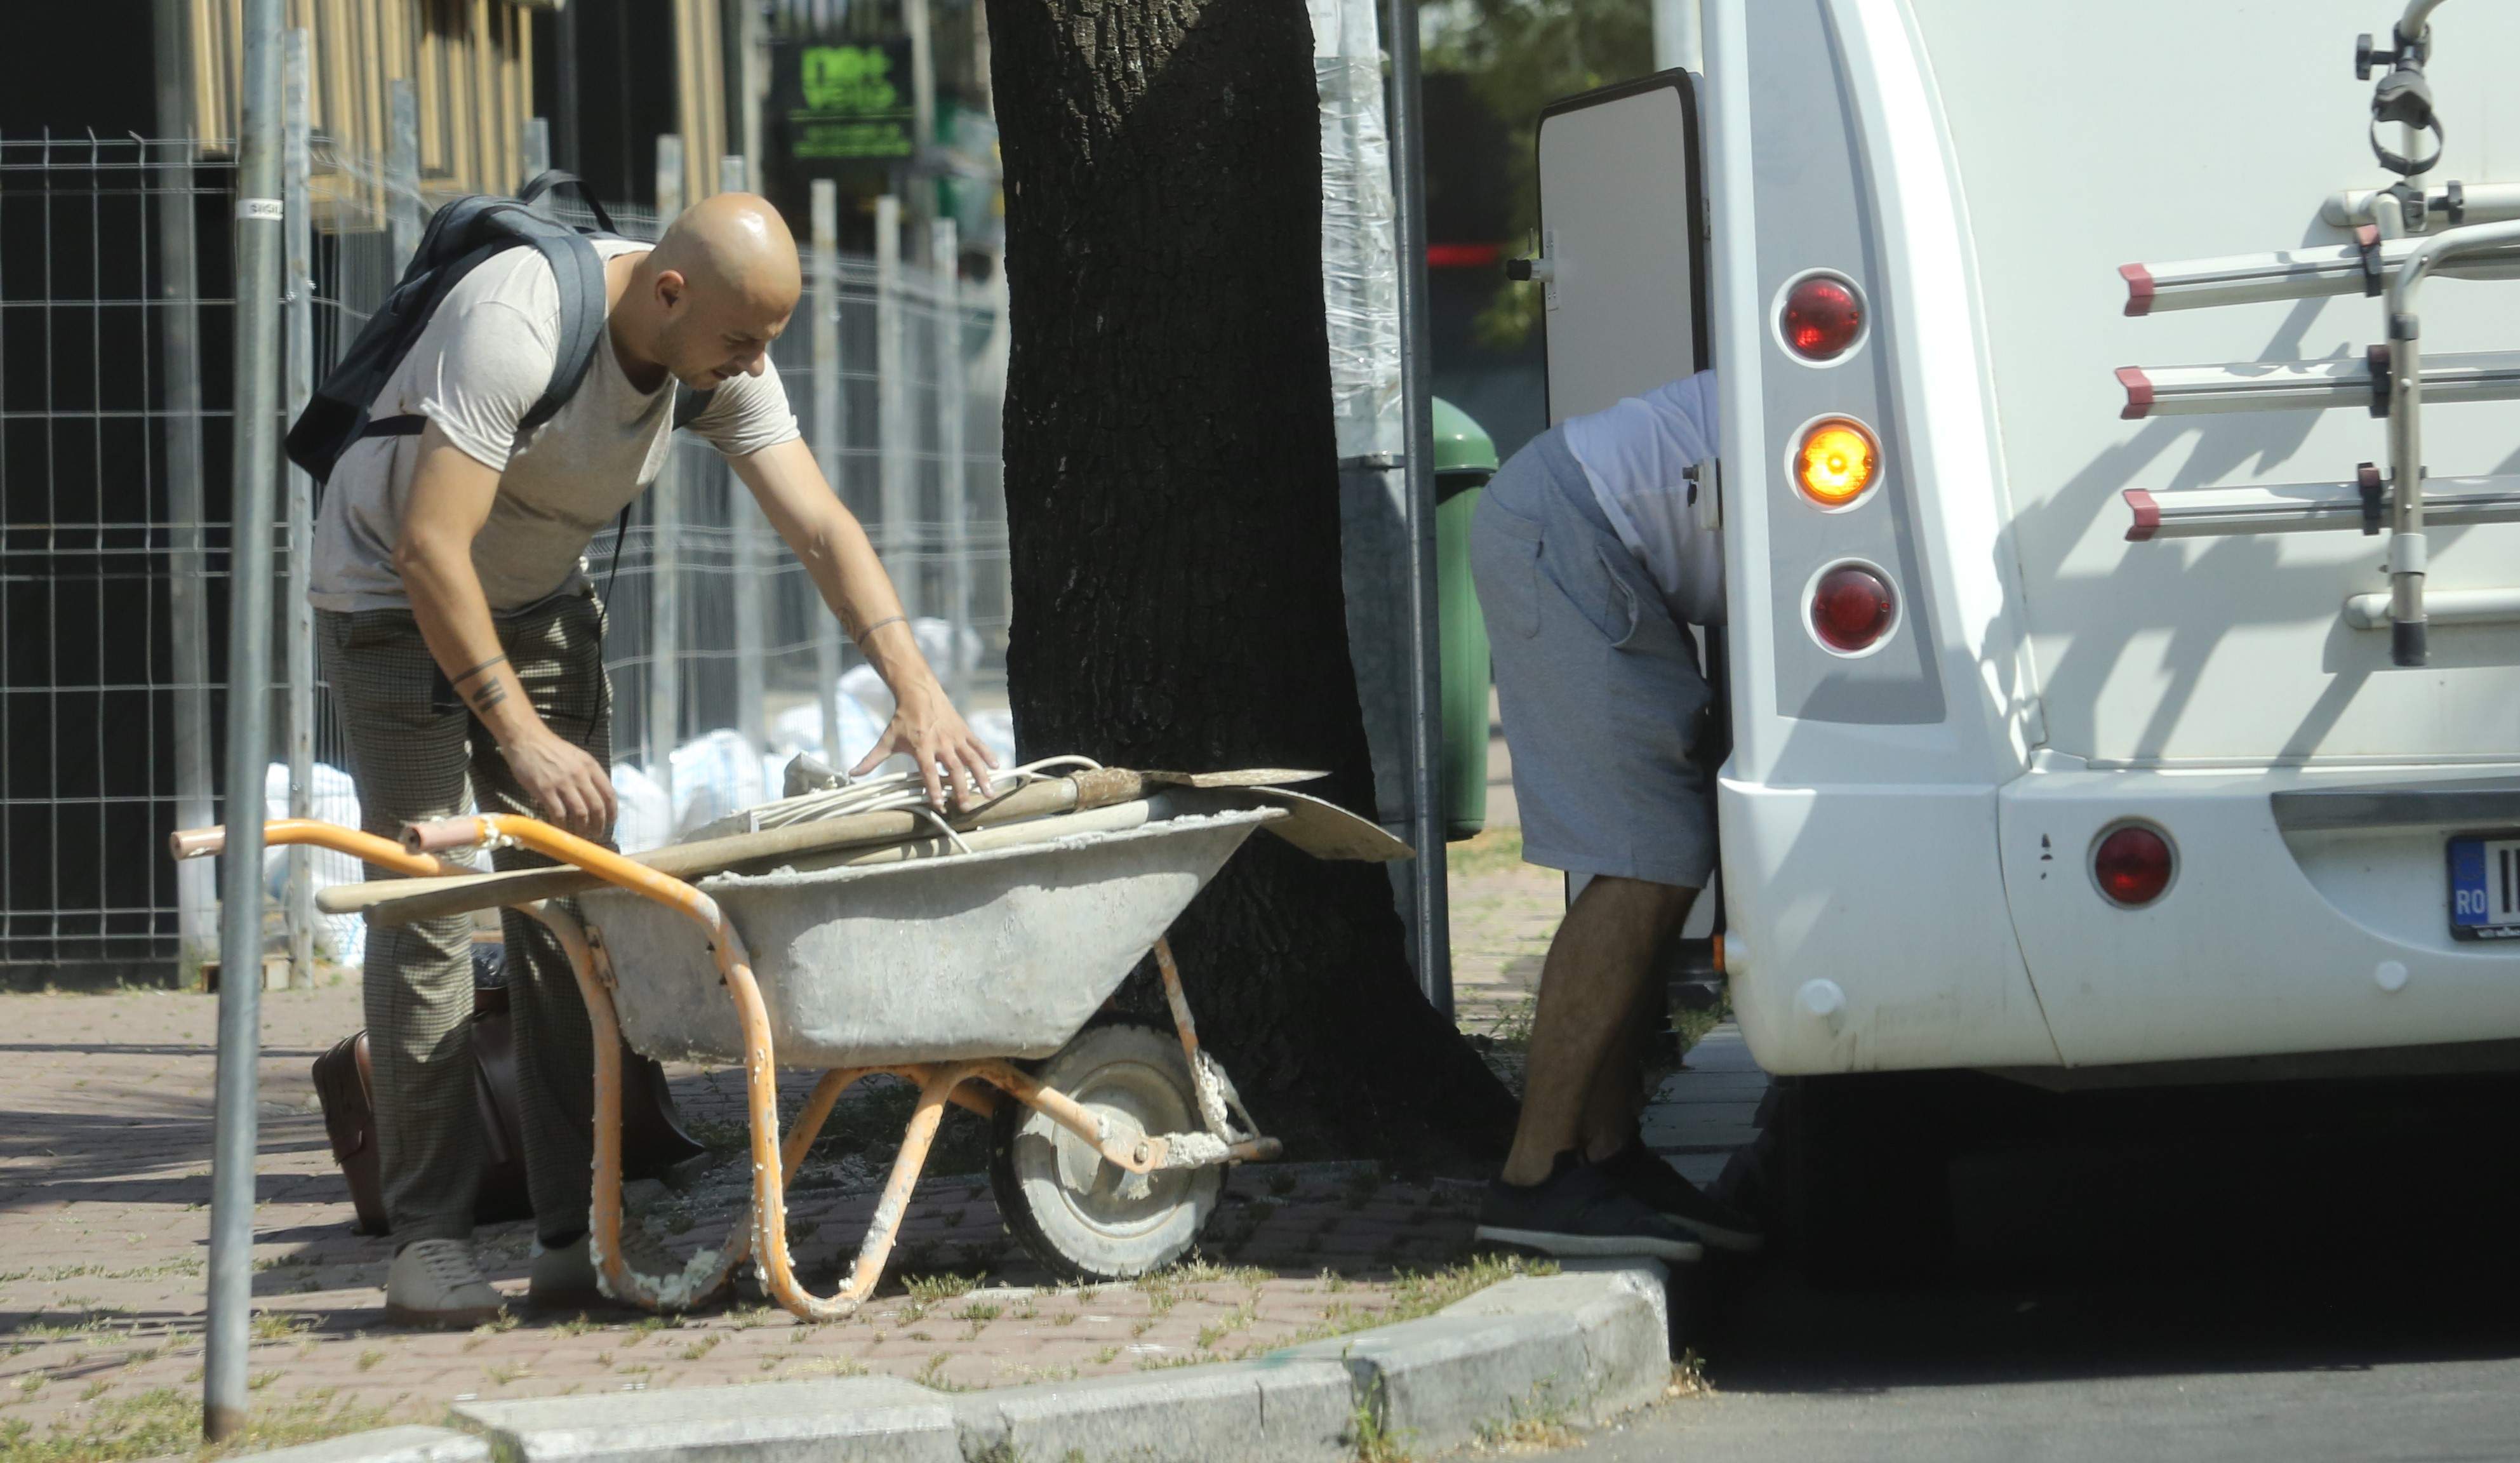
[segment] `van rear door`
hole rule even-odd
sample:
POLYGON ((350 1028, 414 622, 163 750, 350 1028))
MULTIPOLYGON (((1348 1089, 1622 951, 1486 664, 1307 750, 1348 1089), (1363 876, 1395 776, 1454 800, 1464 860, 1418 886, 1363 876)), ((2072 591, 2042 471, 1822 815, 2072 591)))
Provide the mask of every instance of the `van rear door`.
MULTIPOLYGON (((1537 134, 1548 420, 1552 426, 1697 372, 1709 366, 1705 209, 1695 75, 1676 69, 1558 101, 1543 109, 1537 134)), ((1668 970, 1678 979, 1713 979, 1710 935, 1721 929, 1722 897, 1712 891, 1692 908, 1668 970)), ((1702 645, 1704 669, 1717 698, 1712 743, 1697 749, 1711 768, 1731 744, 1723 637, 1707 632, 1702 645)))
POLYGON ((1695 77, 1673 70, 1556 102, 1543 111, 1537 133, 1548 417, 1552 424, 1602 408, 1708 366, 1704 199, 1700 169, 1695 77))

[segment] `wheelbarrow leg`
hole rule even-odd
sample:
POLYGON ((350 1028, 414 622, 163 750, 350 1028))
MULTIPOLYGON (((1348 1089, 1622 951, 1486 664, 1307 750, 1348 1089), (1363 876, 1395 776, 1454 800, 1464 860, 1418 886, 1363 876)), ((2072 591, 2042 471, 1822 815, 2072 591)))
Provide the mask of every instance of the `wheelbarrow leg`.
POLYGON ((711 1265, 691 1265, 680 1276, 651 1277, 630 1267, 620 1243, 623 1223, 621 1042, 617 1018, 605 981, 598 975, 596 951, 581 922, 565 908, 547 901, 518 907, 551 931, 566 954, 590 1017, 594 1045, 595 1089, 593 1187, 589 1219, 593 1257, 609 1295, 651 1310, 689 1309, 716 1297, 728 1284, 746 1250, 745 1227, 741 1215, 732 1226, 719 1256, 711 1265))
POLYGON ((879 1282, 915 1188, 939 1128, 945 1105, 972 1073, 964 1066, 939 1066, 916 1073, 922 1088, 897 1159, 864 1235, 848 1285, 843 1292, 853 1306, 872 1293, 879 1282))
POLYGON ((1202 1126, 1212 1135, 1231 1142, 1236 1159, 1276 1157, 1276 1140, 1261 1137, 1247 1112, 1243 1112, 1220 1067, 1202 1052, 1177 963, 1166 937, 1158 937, 1153 946, 1165 993, 1190 1071, 1193 1092, 1202 1126), (1238 1132, 1233 1120, 1238 1116, 1250 1129, 1247 1136, 1238 1132))

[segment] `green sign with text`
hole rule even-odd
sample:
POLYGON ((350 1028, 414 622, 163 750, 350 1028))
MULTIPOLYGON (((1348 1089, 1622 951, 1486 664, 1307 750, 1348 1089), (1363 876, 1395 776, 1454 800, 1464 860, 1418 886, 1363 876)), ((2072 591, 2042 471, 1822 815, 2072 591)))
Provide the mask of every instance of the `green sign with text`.
POLYGON ((783 45, 776 48, 777 109, 784 120, 787 157, 803 174, 825 173, 841 164, 904 160, 916 155, 907 40, 889 40, 867 43, 783 45))

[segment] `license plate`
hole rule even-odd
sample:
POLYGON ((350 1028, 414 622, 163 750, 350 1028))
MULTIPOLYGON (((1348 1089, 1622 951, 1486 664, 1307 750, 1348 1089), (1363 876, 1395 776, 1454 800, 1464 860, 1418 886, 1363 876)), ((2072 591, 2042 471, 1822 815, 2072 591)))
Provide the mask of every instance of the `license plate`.
POLYGON ((2452 934, 2457 937, 2475 939, 2520 939, 2520 837, 2466 837, 2452 838, 2449 845, 2449 869, 2452 934))

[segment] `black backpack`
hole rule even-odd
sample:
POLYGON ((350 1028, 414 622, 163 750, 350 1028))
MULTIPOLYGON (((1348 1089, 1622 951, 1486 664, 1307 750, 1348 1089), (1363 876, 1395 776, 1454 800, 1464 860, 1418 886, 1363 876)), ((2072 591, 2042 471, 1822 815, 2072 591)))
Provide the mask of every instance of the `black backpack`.
MULTIPOLYGON (((288 457, 323 484, 344 451, 364 437, 420 434, 428 420, 419 414, 371 419, 374 401, 419 339, 437 305, 472 269, 512 248, 533 248, 549 262, 559 288, 562 329, 553 373, 546 389, 518 425, 527 432, 549 421, 577 390, 606 333, 606 272, 592 239, 619 237, 608 214, 575 175, 558 169, 542 172, 523 186, 515 200, 477 194, 449 202, 432 215, 399 283, 315 391, 285 439, 288 457), (575 188, 598 219, 599 228, 583 229, 543 217, 528 206, 540 195, 563 185, 575 188)), ((678 387, 673 425, 685 426, 704 410, 711 394, 678 387)))

